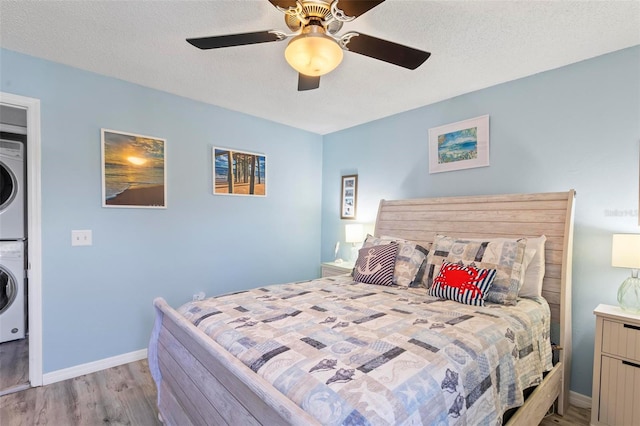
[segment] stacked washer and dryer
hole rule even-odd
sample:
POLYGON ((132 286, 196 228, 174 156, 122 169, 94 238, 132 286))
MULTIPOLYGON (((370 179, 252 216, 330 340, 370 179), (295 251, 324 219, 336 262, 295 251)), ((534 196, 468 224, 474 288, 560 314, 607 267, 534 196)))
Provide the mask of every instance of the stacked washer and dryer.
POLYGON ((25 204, 25 146, 23 142, 0 138, 0 343, 24 338, 26 326, 25 291, 25 204))

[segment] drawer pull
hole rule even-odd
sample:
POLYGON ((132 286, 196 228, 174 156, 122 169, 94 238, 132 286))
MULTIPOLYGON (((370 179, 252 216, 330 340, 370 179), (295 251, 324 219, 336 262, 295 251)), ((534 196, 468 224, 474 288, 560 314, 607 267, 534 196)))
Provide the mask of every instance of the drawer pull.
POLYGON ((623 364, 631 366, 636 368, 640 368, 640 364, 633 363, 628 361, 622 361, 623 364))
POLYGON ((624 328, 629 328, 631 329, 640 331, 640 326, 637 326, 629 324, 624 324, 624 328))

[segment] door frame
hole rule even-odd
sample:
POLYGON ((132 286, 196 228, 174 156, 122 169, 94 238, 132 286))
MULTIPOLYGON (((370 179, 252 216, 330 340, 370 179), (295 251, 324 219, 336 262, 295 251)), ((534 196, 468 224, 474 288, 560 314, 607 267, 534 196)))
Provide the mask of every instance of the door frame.
POLYGON ((43 381, 42 362, 42 276, 41 193, 41 137, 40 100, 8 93, 0 91, 0 104, 26 110, 27 118, 27 196, 28 264, 27 275, 29 280, 28 299, 29 351, 29 380, 32 387, 41 386, 43 381))

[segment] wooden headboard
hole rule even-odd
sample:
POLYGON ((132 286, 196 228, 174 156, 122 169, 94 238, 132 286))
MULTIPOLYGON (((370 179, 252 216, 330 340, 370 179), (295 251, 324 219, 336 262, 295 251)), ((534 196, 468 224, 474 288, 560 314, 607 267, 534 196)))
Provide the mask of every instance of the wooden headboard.
POLYGON ((565 391, 560 403, 568 407, 571 348, 571 289, 574 189, 564 192, 527 194, 451 197, 381 201, 375 227, 375 236, 389 235, 415 241, 423 244, 432 243, 436 234, 474 238, 507 237, 529 237, 546 236, 545 255, 545 274, 542 293, 551 307, 552 323, 559 324, 560 333, 557 344, 561 347, 560 358, 564 364, 563 383, 565 391))

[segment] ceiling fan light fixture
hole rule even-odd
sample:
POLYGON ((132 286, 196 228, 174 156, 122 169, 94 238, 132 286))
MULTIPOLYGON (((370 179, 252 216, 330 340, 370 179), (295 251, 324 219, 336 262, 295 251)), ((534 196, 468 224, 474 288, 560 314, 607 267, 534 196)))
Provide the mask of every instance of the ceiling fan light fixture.
POLYGON ((326 35, 323 27, 316 25, 309 25, 303 30, 303 34, 294 37, 289 43, 285 51, 285 57, 290 66, 300 73, 309 76, 321 76, 330 72, 334 69, 341 63, 343 56, 343 51, 337 42, 331 37, 326 35))

